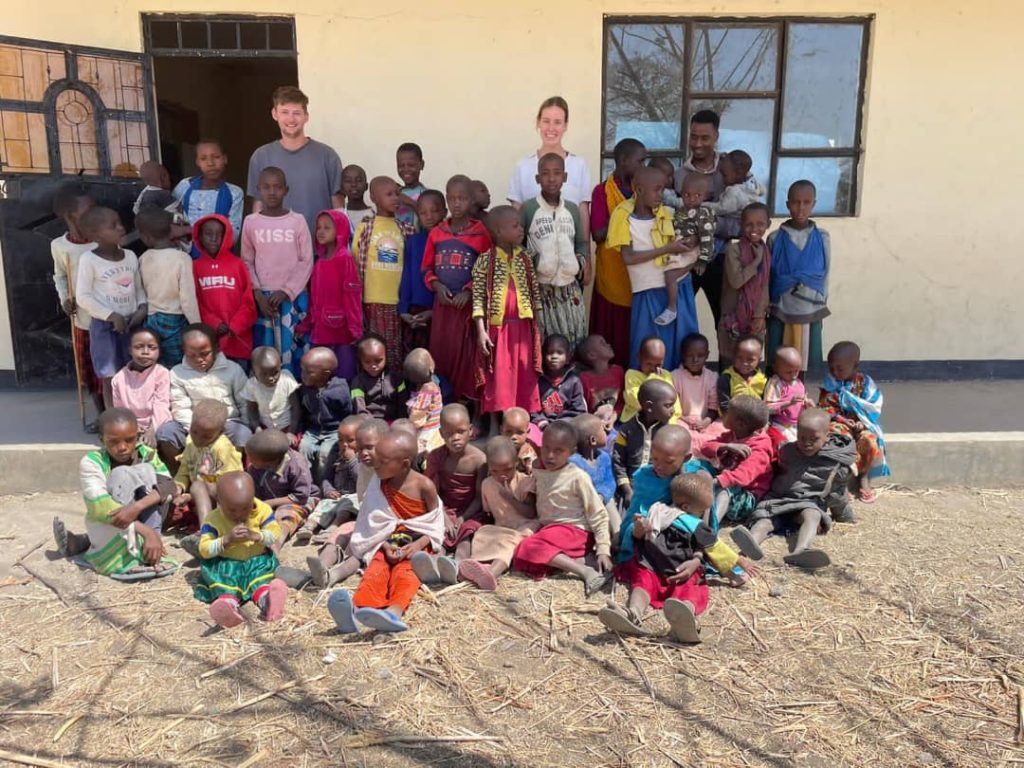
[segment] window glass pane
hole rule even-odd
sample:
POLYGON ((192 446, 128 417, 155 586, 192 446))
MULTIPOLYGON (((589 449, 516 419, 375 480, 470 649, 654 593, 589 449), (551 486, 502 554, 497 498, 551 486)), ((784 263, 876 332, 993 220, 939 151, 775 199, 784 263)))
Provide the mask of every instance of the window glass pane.
POLYGON ((181 22, 181 33, 182 47, 186 49, 205 49, 209 48, 207 30, 207 26, 205 22, 181 22))
POLYGON ((150 24, 150 31, 152 46, 154 48, 178 49, 177 23, 172 21, 152 21, 150 24))
POLYGON ((812 181, 817 189, 814 213, 820 215, 830 214, 841 215, 852 215, 854 211, 852 189, 855 166, 853 157, 803 157, 799 158, 779 158, 777 169, 778 177, 775 189, 775 215, 787 215, 786 203, 788 187, 795 181, 805 179, 812 181))
POLYGON ((262 23, 245 22, 240 24, 241 48, 248 50, 265 50, 267 46, 267 32, 266 25, 262 23))
POLYGON ((778 52, 777 29, 773 26, 720 26, 696 25, 693 30, 692 69, 691 88, 696 91, 719 92, 734 92, 775 90, 776 85, 776 65, 778 52))
POLYGON ((784 87, 784 97, 781 144, 785 148, 850 148, 854 146, 860 82, 863 26, 848 24, 793 24, 788 27, 788 45, 784 87))
POLYGON ((683 29, 681 25, 659 24, 628 24, 611 26, 607 29, 606 50, 606 93, 605 124, 606 150, 610 151, 619 140, 630 137, 642 141, 648 148, 674 149, 679 147, 684 65, 683 29))
POLYGON ((217 49, 234 50, 238 48, 237 31, 237 24, 233 22, 214 22, 210 24, 211 42, 211 47, 217 49))
POLYGON ((269 24, 269 48, 273 50, 291 51, 294 47, 291 24, 269 24))
POLYGON ((774 99, 715 99, 693 101, 690 105, 690 115, 702 109, 710 109, 719 114, 721 120, 717 150, 723 152, 738 149, 745 151, 751 156, 752 164, 751 171, 758 181, 768 189, 770 180, 774 99))

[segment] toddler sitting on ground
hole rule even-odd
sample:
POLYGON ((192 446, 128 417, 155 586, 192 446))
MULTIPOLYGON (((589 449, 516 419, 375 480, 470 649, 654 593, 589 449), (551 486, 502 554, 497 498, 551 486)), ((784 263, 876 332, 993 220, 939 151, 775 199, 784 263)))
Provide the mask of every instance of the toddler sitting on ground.
POLYGON ((807 399, 804 383, 800 378, 801 358, 799 351, 793 347, 784 346, 777 348, 773 365, 773 374, 765 387, 764 398, 770 414, 770 427, 769 432, 776 446, 795 440, 798 417, 805 406, 813 406, 813 402, 807 399))
POLYGON ((314 488, 309 467, 304 457, 297 451, 291 448, 289 437, 282 431, 275 429, 265 429, 255 434, 246 445, 246 455, 249 462, 248 473, 253 479, 256 497, 270 506, 281 529, 281 535, 271 548, 277 554, 294 532, 304 523, 314 488))

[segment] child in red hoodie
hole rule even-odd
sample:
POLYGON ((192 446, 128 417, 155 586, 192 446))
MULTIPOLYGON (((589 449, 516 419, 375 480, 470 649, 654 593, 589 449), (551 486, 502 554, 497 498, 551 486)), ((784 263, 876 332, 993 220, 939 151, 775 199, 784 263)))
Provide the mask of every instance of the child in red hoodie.
POLYGON ((716 531, 721 520, 728 520, 735 523, 743 523, 751 516, 757 503, 770 489, 773 477, 774 450, 772 441, 766 430, 769 414, 766 404, 753 396, 739 395, 732 400, 723 420, 726 431, 718 439, 705 442, 700 450, 706 458, 718 459, 723 469, 716 478, 717 491, 711 520, 705 520, 716 531))
POLYGON ((230 251, 233 240, 232 226, 226 217, 215 214, 200 218, 194 223, 192 237, 200 256, 192 262, 198 305, 202 321, 217 330, 220 351, 247 371, 253 347, 252 329, 256 319, 256 309, 249 274, 244 262, 230 251))

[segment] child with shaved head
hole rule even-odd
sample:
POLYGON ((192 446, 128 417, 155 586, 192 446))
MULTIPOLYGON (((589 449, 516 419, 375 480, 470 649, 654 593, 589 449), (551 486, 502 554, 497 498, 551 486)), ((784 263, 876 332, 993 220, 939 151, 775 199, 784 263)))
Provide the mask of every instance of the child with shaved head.
POLYGON ((298 448, 309 463, 315 482, 320 483, 329 471, 329 457, 338 442, 338 428, 342 420, 352 413, 352 401, 349 387, 346 381, 334 375, 337 367, 337 357, 329 347, 314 347, 303 356, 301 363, 301 373, 302 386, 296 391, 301 406, 300 429, 303 434, 298 448))
POLYGON ((543 463, 540 457, 540 447, 537 441, 540 436, 540 430, 532 423, 530 415, 524 408, 514 407, 504 411, 501 428, 501 435, 510 439, 517 450, 517 470, 527 475, 532 474, 534 468, 543 468, 543 463))
POLYGON ((217 508, 212 511, 201 529, 199 552, 202 562, 194 594, 197 599, 210 605, 209 615, 221 627, 230 628, 243 622, 240 606, 250 601, 258 607, 262 618, 270 623, 283 617, 288 588, 283 581, 274 577, 278 562, 271 548, 282 535, 272 509, 265 503, 255 498, 255 489, 252 478, 242 470, 224 474, 217 482, 217 508))

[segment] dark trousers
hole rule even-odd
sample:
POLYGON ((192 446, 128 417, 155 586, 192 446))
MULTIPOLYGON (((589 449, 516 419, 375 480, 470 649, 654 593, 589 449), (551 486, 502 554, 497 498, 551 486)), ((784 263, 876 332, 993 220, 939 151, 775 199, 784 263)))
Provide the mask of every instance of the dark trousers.
POLYGON ((716 332, 720 321, 722 285, 724 277, 724 258, 720 253, 709 263, 703 275, 698 276, 695 272, 691 272, 694 295, 703 289, 714 319, 714 325, 716 332))

